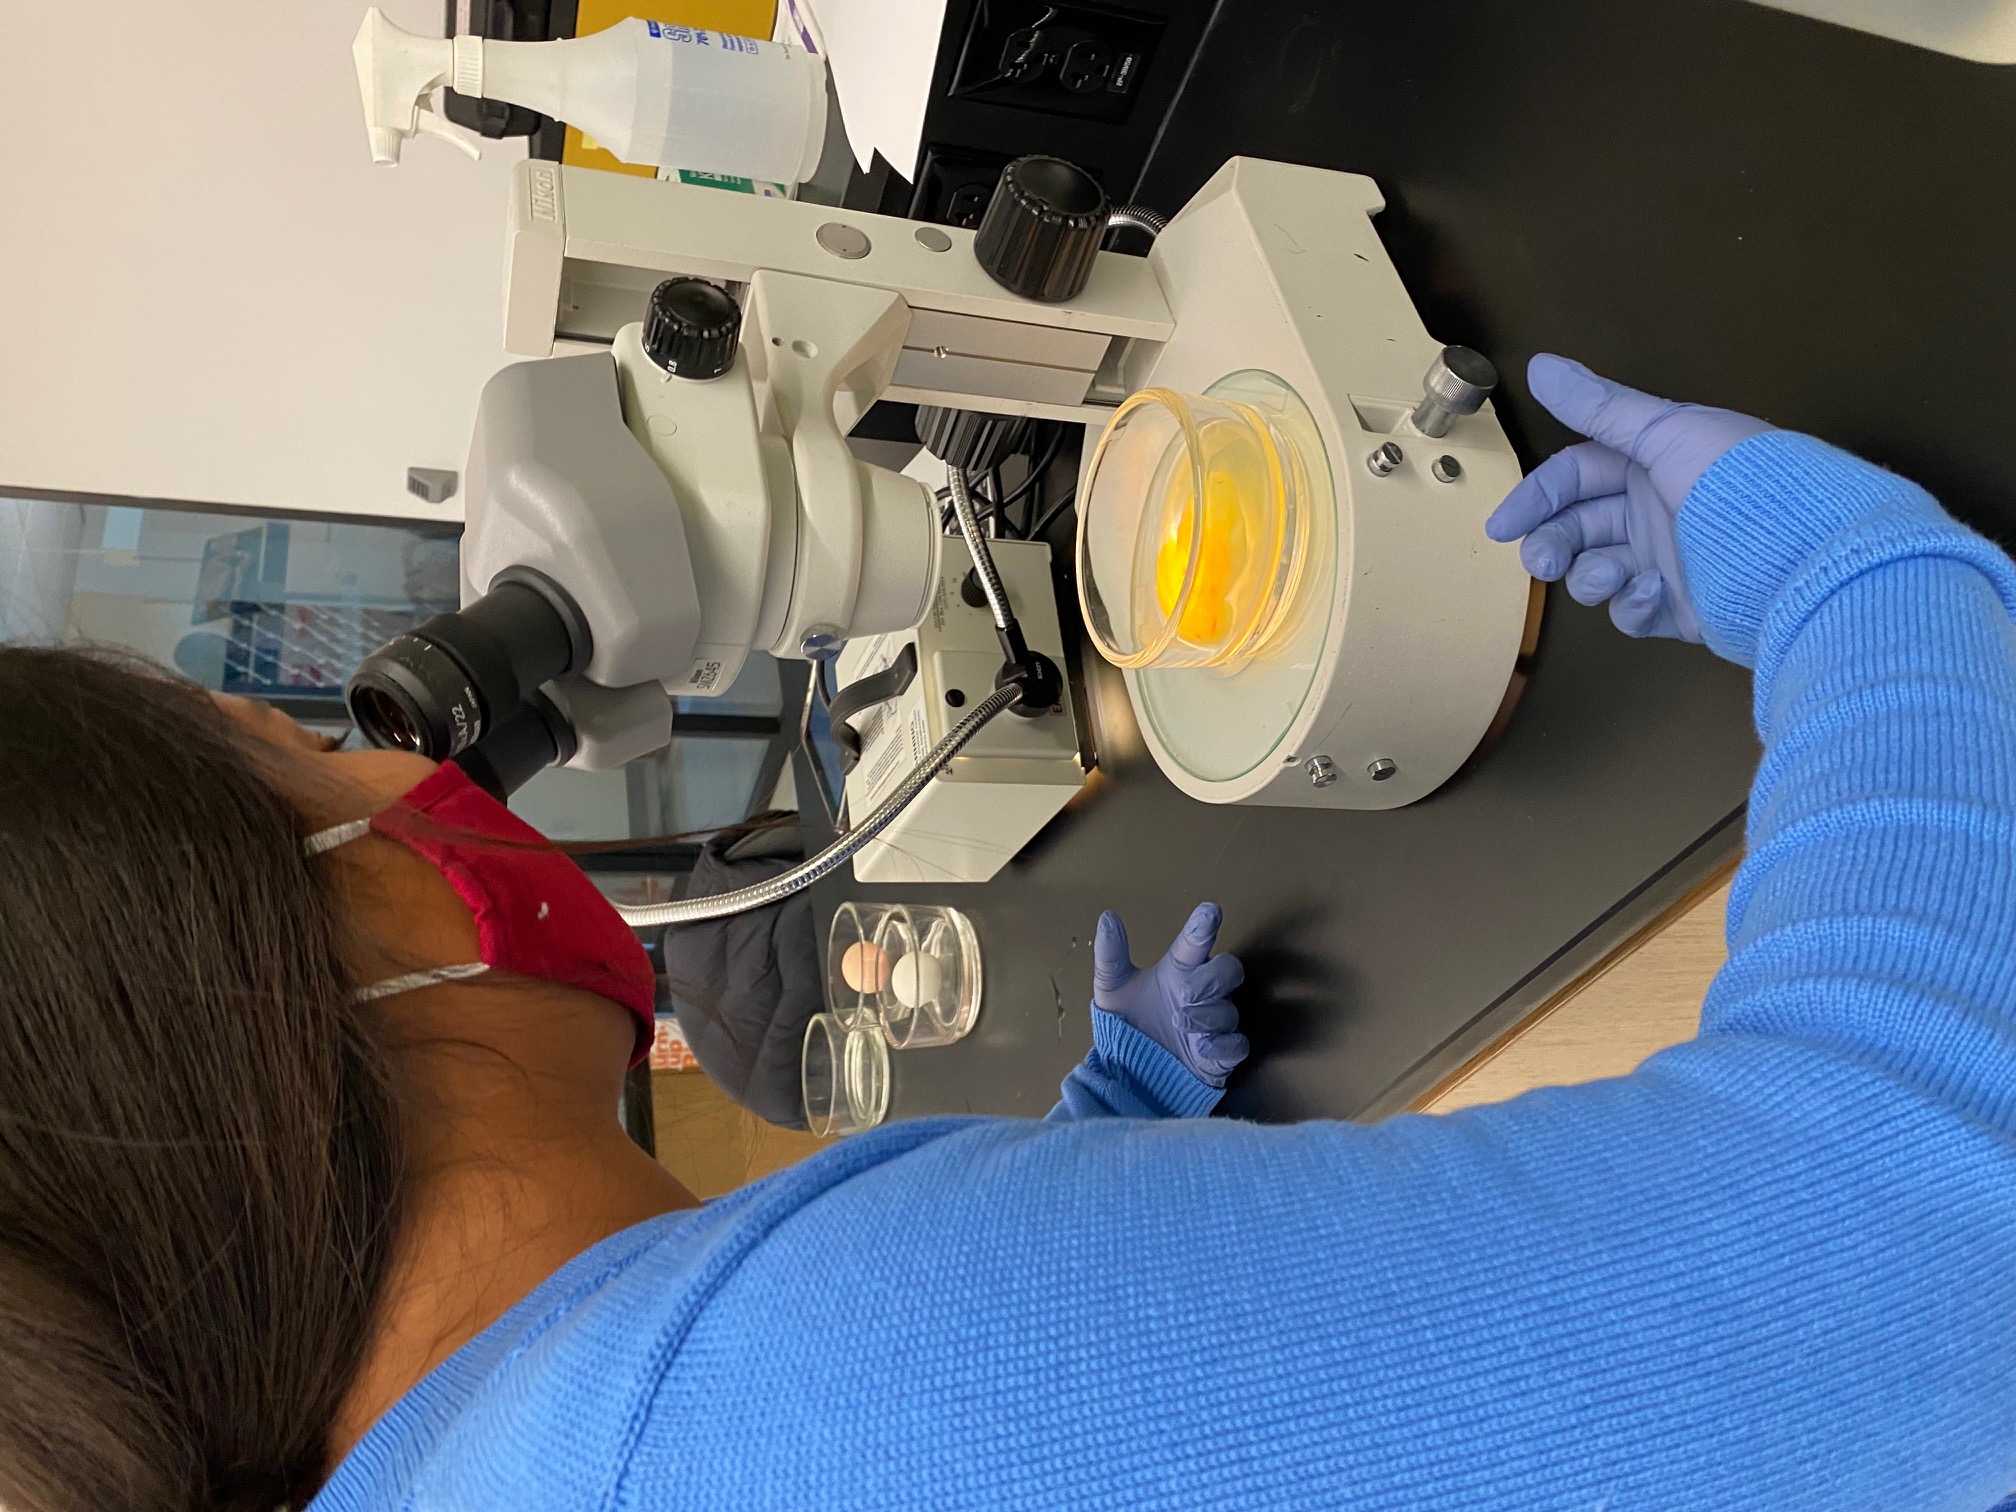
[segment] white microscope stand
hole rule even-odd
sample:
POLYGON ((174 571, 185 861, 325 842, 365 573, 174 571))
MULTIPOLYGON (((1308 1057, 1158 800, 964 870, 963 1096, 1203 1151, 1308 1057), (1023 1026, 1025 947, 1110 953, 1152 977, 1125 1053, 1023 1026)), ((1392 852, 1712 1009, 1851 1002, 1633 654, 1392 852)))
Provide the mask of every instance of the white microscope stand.
POLYGON ((1428 795, 1468 759, 1503 702, 1525 626, 1530 585, 1514 550, 1485 541, 1481 522, 1520 475, 1517 460, 1488 406, 1436 441, 1413 431, 1409 417, 1440 344, 1427 334, 1370 221, 1384 201, 1368 178, 1248 159, 1233 159, 1171 224, 1148 259, 1102 255, 1082 296, 1063 306, 1032 303, 995 286, 972 256, 970 231, 534 162, 517 170, 507 268, 507 348, 531 356, 607 341, 633 319, 658 279, 683 273, 746 285, 761 269, 892 291, 909 307, 908 325, 881 397, 1102 426, 1125 395, 1151 383, 1198 393, 1232 372, 1259 368, 1289 383, 1316 418, 1334 495, 1336 560, 1309 693, 1248 772, 1198 777, 1145 718, 1142 735, 1173 782, 1202 801, 1351 809, 1395 808, 1428 795), (1367 468, 1369 456, 1390 441, 1405 459, 1385 477, 1367 468), (1431 470, 1445 456, 1456 463, 1445 482, 1431 470))

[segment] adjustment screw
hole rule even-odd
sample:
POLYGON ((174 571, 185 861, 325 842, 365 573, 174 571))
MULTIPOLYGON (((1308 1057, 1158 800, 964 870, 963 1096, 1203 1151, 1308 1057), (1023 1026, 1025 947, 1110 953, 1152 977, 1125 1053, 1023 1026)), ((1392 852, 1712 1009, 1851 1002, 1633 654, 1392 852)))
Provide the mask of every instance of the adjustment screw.
POLYGON ((1459 460, 1452 456, 1445 455, 1438 458, 1431 466, 1431 473, 1436 480, 1446 485, 1459 481, 1463 475, 1463 470, 1459 460))
POLYGON ((1373 474, 1380 477, 1391 476, 1404 462, 1404 453, 1398 444, 1388 441, 1373 452, 1368 459, 1368 465, 1373 474))
POLYGON ((1398 773, 1397 762, 1387 758, 1378 758, 1369 764, 1367 771, 1372 780, 1376 782, 1384 782, 1398 773))
POLYGON ((1338 780, 1339 775, 1332 759, 1326 755, 1318 755, 1310 758, 1305 764, 1305 770, 1313 786, 1319 790, 1334 785, 1338 780))
POLYGON ((810 627, 803 635, 800 644, 800 655, 807 660, 818 661, 837 656, 845 640, 833 627, 823 626, 810 627))
POLYGON ((945 703, 952 708, 959 708, 964 706, 967 701, 965 693, 960 688, 951 688, 946 690, 944 697, 945 703))

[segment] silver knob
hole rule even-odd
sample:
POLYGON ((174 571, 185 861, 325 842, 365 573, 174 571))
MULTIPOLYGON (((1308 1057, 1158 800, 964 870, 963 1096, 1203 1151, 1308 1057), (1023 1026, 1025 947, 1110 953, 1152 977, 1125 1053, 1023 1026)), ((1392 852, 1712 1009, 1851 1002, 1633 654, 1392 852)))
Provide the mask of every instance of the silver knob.
POLYGON ((1383 782, 1396 775, 1398 770, 1397 763, 1389 758, 1378 758, 1368 765, 1367 772, 1374 782, 1383 782))
POLYGON ((1336 783, 1339 775, 1332 759, 1326 755, 1318 755, 1310 758, 1305 764, 1305 770, 1313 786, 1319 789, 1328 788, 1336 783))
POLYGON ((1500 381, 1495 365, 1479 353, 1464 346, 1448 346, 1439 354, 1424 379, 1424 396, 1412 416, 1414 427, 1427 437, 1438 438, 1446 436, 1457 418, 1476 413, 1500 381))

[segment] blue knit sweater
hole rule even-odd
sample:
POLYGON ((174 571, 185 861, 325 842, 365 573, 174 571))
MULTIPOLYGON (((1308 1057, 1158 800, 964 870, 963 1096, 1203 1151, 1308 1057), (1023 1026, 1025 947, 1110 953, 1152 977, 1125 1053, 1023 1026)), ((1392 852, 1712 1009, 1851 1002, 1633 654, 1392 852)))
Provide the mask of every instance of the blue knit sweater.
POLYGON ((927 1120, 873 1130, 731 1197, 624 1232, 579 1257, 415 1388, 343 1462, 313 1510, 899 1512, 903 1509, 1714 1509, 1987 1512, 2016 1482, 2016 568, 1909 484, 1808 439, 1777 433, 1746 442, 1704 478, 1679 517, 1686 566, 1716 649, 1756 667, 1756 721, 1766 746, 1729 922, 1733 956, 1705 1003, 1700 1035, 1622 1078, 1444 1116, 1269 1128, 1201 1118, 1216 1097, 1128 1027, 1095 1013, 1095 1048, 1049 1121, 927 1120))

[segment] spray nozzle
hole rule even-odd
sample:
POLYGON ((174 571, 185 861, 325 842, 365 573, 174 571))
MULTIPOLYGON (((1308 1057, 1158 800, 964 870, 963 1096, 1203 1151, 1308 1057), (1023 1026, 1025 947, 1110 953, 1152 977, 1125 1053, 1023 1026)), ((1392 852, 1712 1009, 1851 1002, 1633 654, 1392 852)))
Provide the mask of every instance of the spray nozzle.
POLYGON ((429 39, 407 32, 389 21, 377 7, 369 8, 352 47, 373 161, 383 164, 397 164, 405 140, 417 132, 442 138, 474 158, 481 158, 478 135, 443 119, 433 108, 431 97, 436 88, 450 83, 470 94, 481 95, 482 38, 429 39))

